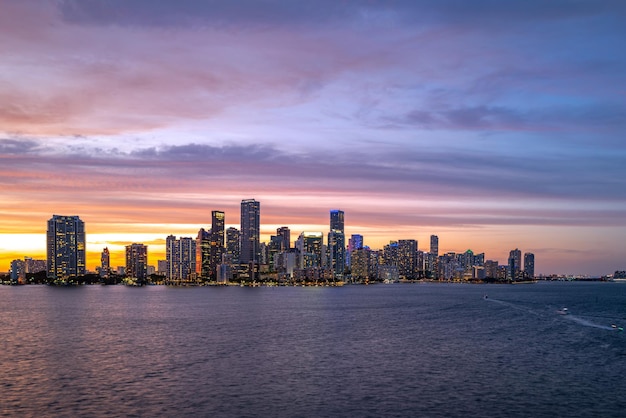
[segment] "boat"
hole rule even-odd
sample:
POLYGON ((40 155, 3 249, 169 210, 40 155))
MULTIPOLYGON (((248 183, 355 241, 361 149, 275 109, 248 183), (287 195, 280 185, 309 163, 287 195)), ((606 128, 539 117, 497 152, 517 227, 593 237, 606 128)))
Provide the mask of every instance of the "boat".
POLYGON ((563 315, 568 315, 569 313, 568 308, 564 307, 557 311, 558 314, 563 315))
POLYGON ((486 294, 485 293, 483 298, 486 300, 488 299, 488 295, 486 294))

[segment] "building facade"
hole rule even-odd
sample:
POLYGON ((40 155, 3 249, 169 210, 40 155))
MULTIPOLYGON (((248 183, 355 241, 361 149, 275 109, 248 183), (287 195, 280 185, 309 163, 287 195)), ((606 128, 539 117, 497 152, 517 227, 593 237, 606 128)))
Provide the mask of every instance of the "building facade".
POLYGON ((47 232, 47 272, 48 278, 57 279, 65 279, 85 275, 86 255, 85 227, 83 221, 77 216, 66 216, 55 215, 48 221, 47 232))
POLYGON ((148 250, 146 245, 138 243, 133 243, 133 244, 126 246, 126 264, 125 273, 127 277, 142 281, 146 280, 148 276, 147 271, 148 250))
POLYGON ((330 210, 330 230, 328 234, 328 266, 331 270, 336 278, 342 278, 346 265, 346 248, 344 224, 344 219, 345 215, 343 211, 339 210, 330 210))
POLYGON ((253 199, 250 199, 241 201, 240 244, 240 264, 258 263, 260 259, 260 202, 253 199))

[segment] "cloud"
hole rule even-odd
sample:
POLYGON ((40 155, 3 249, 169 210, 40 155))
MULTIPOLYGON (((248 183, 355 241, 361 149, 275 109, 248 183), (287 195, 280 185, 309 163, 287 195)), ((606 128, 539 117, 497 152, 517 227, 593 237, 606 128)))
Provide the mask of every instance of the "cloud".
POLYGON ((240 0, 233 2, 198 0, 181 0, 176 2, 152 0, 136 0, 132 2, 121 0, 66 0, 60 3, 60 10, 65 20, 86 24, 164 25, 207 24, 226 26, 235 23, 243 25, 298 25, 342 22, 352 19, 362 20, 388 18, 414 23, 441 21, 505 24, 511 20, 551 20, 610 13, 626 14, 626 9, 620 0, 597 2, 574 2, 563 0, 546 3, 540 0, 504 2, 489 0, 479 0, 468 3, 449 0, 435 2, 411 0, 370 2, 321 0, 313 1, 288 2, 273 0, 256 1, 250 0, 240 0))
POLYGON ((0 154, 27 154, 32 152, 36 150, 39 146, 38 142, 33 140, 13 139, 0 139, 0 154))

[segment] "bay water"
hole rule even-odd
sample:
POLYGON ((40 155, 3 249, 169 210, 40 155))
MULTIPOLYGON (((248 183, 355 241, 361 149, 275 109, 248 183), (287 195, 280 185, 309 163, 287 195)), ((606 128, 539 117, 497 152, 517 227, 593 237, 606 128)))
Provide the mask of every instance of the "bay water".
POLYGON ((327 416, 529 417, 626 416, 626 334, 618 329, 626 325, 626 283, 541 282, 523 285, 477 285, 428 283, 332 287, 197 287, 193 288, 104 286, 58 287, 38 286, 0 287, 0 415, 5 416, 82 416, 105 417, 130 416, 308 417, 327 416))

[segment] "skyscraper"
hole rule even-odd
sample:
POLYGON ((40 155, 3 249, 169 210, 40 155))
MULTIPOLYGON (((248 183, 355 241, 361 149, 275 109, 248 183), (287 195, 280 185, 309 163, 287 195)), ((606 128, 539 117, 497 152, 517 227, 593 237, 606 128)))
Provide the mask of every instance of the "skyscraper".
POLYGON ((147 279, 147 246, 137 243, 133 243, 133 244, 126 246, 126 276, 132 278, 143 281, 147 279))
POLYGON ((260 262, 260 203, 252 199, 247 200, 242 200, 241 204, 240 241, 240 263, 245 264, 254 262, 256 263, 260 262))
POLYGON ((534 258, 534 254, 529 252, 528 252, 524 254, 524 275, 525 277, 530 279, 534 279, 535 275, 534 262, 535 264, 534 258))
POLYGON ((417 278, 417 271, 416 273, 418 258, 417 260, 418 243, 416 240, 411 239, 407 240, 399 240, 397 248, 397 264, 399 276, 408 279, 413 279, 417 278))
POLYGON ((48 221, 47 234, 47 277, 55 279, 64 279, 84 275, 86 258, 85 255, 85 233, 84 222, 77 216, 66 216, 55 215, 48 221))
POLYGON ((436 256, 440 255, 438 253, 439 248, 438 247, 438 236, 436 235, 431 235, 430 238, 430 254, 434 254, 432 255, 436 256))
POLYGON ((196 240, 196 272, 199 278, 208 279, 210 276, 210 234, 202 227, 198 232, 196 240))
POLYGON ((344 231, 344 212, 340 210, 331 210, 330 213, 330 230, 333 231, 339 231, 343 233, 344 231))
POLYGON ((300 235, 296 243, 296 247, 300 252, 300 260, 299 264, 300 268, 322 267, 323 239, 323 232, 311 232, 303 231, 300 235))
POLYGON ((342 276, 345 268, 345 244, 344 221, 344 212, 340 210, 330 210, 330 231, 328 235, 328 252, 329 258, 328 263, 335 276, 342 276))
POLYGON ((281 246, 280 251, 286 251, 290 249, 291 248, 290 235, 290 230, 288 227, 284 226, 283 227, 277 228, 277 236, 281 237, 281 246))
POLYGON ((212 227, 210 233, 210 247, 209 251, 210 255, 210 260, 209 264, 210 266, 209 277, 213 280, 215 280, 217 276, 217 266, 222 263, 222 256, 224 252, 225 226, 225 214, 221 211, 212 211, 212 227))
POLYGON ((229 227, 226 231, 226 263, 239 264, 240 252, 240 231, 233 227, 229 227))
POLYGON ((108 277, 110 273, 110 256, 109 252, 108 247, 105 247, 102 252, 101 255, 100 277, 108 277))
POLYGON ((511 280, 515 280, 519 278, 520 273, 521 269, 521 251, 516 248, 515 250, 511 250, 508 260, 508 276, 507 278, 511 280))
POLYGON ((167 266, 166 277, 170 280, 190 280, 192 273, 196 272, 196 242, 190 237, 182 237, 177 240, 175 236, 171 235, 166 238, 166 254, 167 266))

